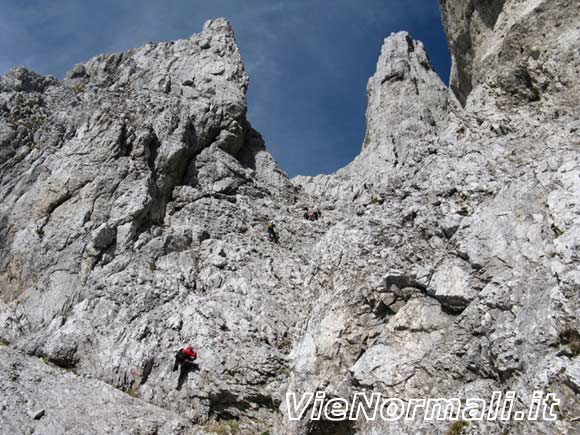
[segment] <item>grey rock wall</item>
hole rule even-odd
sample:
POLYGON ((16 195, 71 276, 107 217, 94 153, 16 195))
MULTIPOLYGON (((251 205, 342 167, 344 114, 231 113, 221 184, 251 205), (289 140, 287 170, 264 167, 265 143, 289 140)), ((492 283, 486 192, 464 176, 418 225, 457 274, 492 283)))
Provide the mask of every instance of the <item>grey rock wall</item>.
POLYGON ((525 407, 534 389, 554 392, 562 402, 558 422, 491 422, 469 425, 463 433, 573 433, 577 432, 579 297, 580 178, 577 63, 578 45, 575 3, 561 0, 488 2, 450 0, 440 3, 454 63, 450 91, 436 75, 422 44, 403 31, 385 39, 375 73, 368 81, 367 133, 359 157, 335 174, 289 180, 265 150, 264 142, 245 117, 247 80, 231 26, 223 19, 208 22, 201 33, 181 42, 151 44, 125 53, 97 57, 74 68, 62 82, 18 67, 0 79, 0 338, 9 346, 0 350, 1 382, 9 393, 0 422, 2 429, 20 427, 44 433, 81 433, 85 423, 96 433, 153 433, 390 434, 447 433, 451 422, 289 422, 286 414, 285 393, 324 391, 331 397, 348 398, 364 390, 404 399, 430 397, 490 397, 492 391, 517 390, 525 407), (199 370, 190 373, 182 390, 176 391, 177 373, 171 371, 175 349, 190 343, 199 350, 199 370), (88 387, 100 390, 79 408, 70 404, 70 394, 86 397, 88 387), (304 207, 320 207, 323 217, 313 222, 303 219, 304 207), (265 232, 268 221, 274 221, 281 242, 271 244, 265 232), (111 404, 89 414, 101 399, 111 404))
POLYGON ((442 18, 447 32, 452 58, 451 89, 463 105, 489 105, 496 102, 504 108, 520 107, 539 102, 547 106, 546 110, 573 113, 577 116, 578 74, 579 60, 578 45, 578 20, 574 2, 566 0, 540 0, 536 1, 504 0, 483 1, 477 0, 458 1, 440 0, 442 18))

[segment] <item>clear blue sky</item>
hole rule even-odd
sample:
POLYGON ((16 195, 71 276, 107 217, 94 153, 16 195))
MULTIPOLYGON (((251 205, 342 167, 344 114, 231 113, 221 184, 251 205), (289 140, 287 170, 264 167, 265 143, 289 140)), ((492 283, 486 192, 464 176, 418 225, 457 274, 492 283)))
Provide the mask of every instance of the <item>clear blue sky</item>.
POLYGON ((115 0, 82 1, 78 0, 0 0, 0 75, 14 66, 24 65, 42 74, 52 74, 62 78, 73 65, 100 53, 122 51, 148 42, 185 38, 200 31, 205 19, 224 16, 232 22, 250 79, 249 99, 249 121, 263 134, 269 150, 289 175, 329 173, 347 164, 358 154, 364 136, 366 101, 366 81, 374 71, 384 37, 395 31, 406 30, 425 43, 435 68, 446 83, 449 75, 449 56, 437 0, 296 0, 288 1, 266 0, 115 0))

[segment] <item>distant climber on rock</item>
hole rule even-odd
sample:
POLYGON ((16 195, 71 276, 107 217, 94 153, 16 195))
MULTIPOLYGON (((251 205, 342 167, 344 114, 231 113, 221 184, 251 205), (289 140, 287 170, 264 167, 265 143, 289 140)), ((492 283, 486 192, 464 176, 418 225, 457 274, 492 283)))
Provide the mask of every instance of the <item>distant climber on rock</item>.
POLYGON ((318 207, 311 209, 303 209, 305 210, 304 217, 305 219, 310 221, 314 221, 318 220, 321 216, 321 213, 318 207))
POLYGON ((186 348, 182 348, 177 351, 173 368, 173 371, 175 371, 180 367, 180 372, 178 381, 177 390, 181 389, 186 379, 189 372, 199 369, 196 362, 198 356, 196 351, 194 350, 192 346, 186 348))
POLYGON ((267 229, 268 235, 268 237, 271 242, 278 243, 278 236, 275 230, 275 225, 273 222, 269 222, 267 229))
POLYGON ((377 204, 381 205, 384 203, 384 199, 381 195, 377 194, 372 194, 371 197, 371 201, 373 204, 377 204))

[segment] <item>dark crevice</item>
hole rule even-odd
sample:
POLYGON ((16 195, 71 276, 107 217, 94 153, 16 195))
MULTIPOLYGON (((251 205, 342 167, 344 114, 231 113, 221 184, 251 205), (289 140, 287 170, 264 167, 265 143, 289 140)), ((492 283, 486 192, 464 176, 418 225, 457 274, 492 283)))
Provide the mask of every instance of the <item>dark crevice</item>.
POLYGON ((528 97, 528 101, 533 102, 540 100, 540 94, 538 90, 534 85, 531 76, 526 68, 522 68, 517 71, 515 75, 518 80, 528 89, 529 93, 528 97))
POLYGON ((146 383, 152 371, 155 361, 153 357, 148 359, 145 363, 142 371, 142 375, 140 385, 142 385, 146 383))
POLYGON ((474 3, 474 8, 477 12, 479 16, 483 21, 489 29, 494 29, 496 23, 502 11, 505 0, 475 0, 474 3))
POLYGON ((49 204, 46 211, 46 216, 50 216, 54 210, 67 201, 72 198, 73 194, 73 193, 67 190, 66 192, 49 204))
MULTIPOLYGON (((1 214, 0 219, 0 252, 6 252, 6 247, 10 246, 12 242, 12 239, 10 231, 10 225, 7 216, 1 214)), ((4 257, 0 262, 0 272, 4 269, 5 265, 3 263, 7 260, 7 256, 2 256, 4 257)))
POLYGON ((132 143, 128 140, 128 136, 127 125, 123 123, 121 126, 121 129, 118 140, 118 154, 115 158, 122 157, 126 157, 130 155, 132 150, 132 143))
POLYGON ((307 435, 354 435, 356 431, 353 421, 348 420, 342 421, 338 421, 321 420, 317 421, 310 421, 307 427, 307 435))
POLYGON ((453 316, 455 316, 459 315, 464 311, 466 307, 462 306, 457 306, 445 304, 442 303, 438 300, 439 301, 441 306, 441 310, 446 314, 453 316))
POLYGON ((455 57, 455 66, 456 80, 451 81, 450 86, 455 95, 462 106, 465 106, 468 97, 472 90, 473 85, 472 80, 472 65, 474 57, 474 53, 471 40, 469 33, 464 33, 458 37, 452 49, 453 53, 459 53, 455 57))
POLYGON ((248 121, 244 127, 244 143, 237 157, 237 159, 243 167, 253 169, 251 170, 256 170, 256 155, 260 152, 265 150, 265 144, 263 139, 259 132, 254 129, 248 121))
POLYGON ((271 397, 260 395, 255 395, 245 396, 242 401, 234 394, 228 391, 221 391, 217 393, 210 395, 210 414, 221 420, 227 420, 238 419, 248 412, 254 409, 256 404, 263 409, 268 409, 272 411, 277 411, 279 404, 274 401, 271 397))
MULTIPOLYGON (((443 312, 449 315, 456 316, 462 313, 468 305, 461 299, 455 299, 437 296, 428 291, 428 286, 418 282, 412 277, 404 275, 389 275, 386 279, 386 289, 394 294, 397 298, 406 299, 401 289, 410 288, 418 289, 417 290, 427 297, 438 302, 443 312)), ((390 313, 385 312, 385 316, 390 313)))
POLYGON ((146 160, 149 168, 154 178, 156 177, 155 161, 157 157, 160 144, 159 140, 156 134, 152 130, 149 135, 145 141, 144 145, 146 156, 146 160))
POLYGON ((413 278, 409 276, 405 275, 397 275, 391 274, 386 277, 385 284, 388 291, 392 286, 394 286, 399 289, 402 289, 407 287, 411 287, 416 288, 421 290, 425 290, 426 286, 418 282, 413 278))

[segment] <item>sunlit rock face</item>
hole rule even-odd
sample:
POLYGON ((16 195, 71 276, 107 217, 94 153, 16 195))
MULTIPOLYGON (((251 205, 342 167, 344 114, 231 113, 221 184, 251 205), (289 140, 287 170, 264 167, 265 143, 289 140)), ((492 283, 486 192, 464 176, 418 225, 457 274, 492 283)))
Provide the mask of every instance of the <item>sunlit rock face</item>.
POLYGON ((503 0, 484 1, 480 0, 464 0, 460 1, 440 0, 443 20, 447 32, 452 58, 451 88, 456 97, 468 108, 493 104, 498 104, 504 109, 521 106, 523 110, 532 103, 542 103, 548 110, 578 114, 578 95, 579 91, 578 72, 580 61, 578 42, 578 20, 574 3, 564 0, 537 0, 533 1, 503 0))
POLYGON ((0 350, 0 383, 9 394, 0 404, 0 433, 16 427, 41 433, 80 433, 84 424, 94 433, 202 434, 237 430, 237 434, 383 434, 447 433, 451 422, 414 420, 337 423, 288 420, 286 393, 326 392, 326 397, 349 399, 364 390, 401 398, 490 398, 493 391, 517 390, 522 407, 530 403, 533 390, 552 391, 561 403, 557 422, 472 422, 463 433, 574 433, 580 369, 577 356, 579 321, 580 166, 578 148, 578 41, 575 2, 446 0, 440 3, 454 64, 449 90, 435 74, 422 44, 403 31, 385 39, 374 75, 368 81, 367 133, 358 158, 335 174, 289 180, 265 149, 263 141, 246 119, 247 76, 229 23, 222 19, 207 22, 202 32, 186 40, 155 44, 118 54, 97 57, 73 69, 62 82, 18 67, 0 79, 0 337, 6 346, 0 350), (190 372, 181 391, 176 389, 178 374, 172 371, 175 350, 188 343, 199 350, 198 370, 190 372), (304 208, 321 208, 320 220, 304 220, 304 208), (269 242, 266 227, 274 221, 280 243, 269 242), (69 401, 74 393, 82 406, 69 401))

